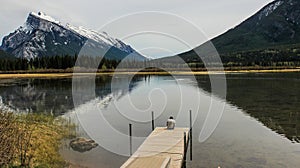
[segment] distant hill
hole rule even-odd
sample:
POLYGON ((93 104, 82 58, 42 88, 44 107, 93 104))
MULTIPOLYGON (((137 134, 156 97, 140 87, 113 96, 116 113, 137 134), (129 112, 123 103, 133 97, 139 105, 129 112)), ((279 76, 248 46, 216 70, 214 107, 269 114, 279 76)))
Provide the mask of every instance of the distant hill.
POLYGON ((277 0, 267 5, 254 15, 236 27, 228 31, 222 35, 215 38, 212 41, 220 53, 233 52, 249 50, 258 49, 283 45, 300 43, 300 0, 277 0))
MULTIPOLYGON (((247 62, 246 64, 253 62, 266 62, 270 64, 275 61, 299 61, 300 51, 300 0, 277 0, 268 4, 251 17, 246 20, 239 25, 223 34, 211 40, 219 53, 223 61, 228 62, 232 61, 241 62, 247 62)), ((192 50, 178 55, 187 62, 197 62, 199 59, 195 52, 192 50)), ((176 57, 167 57, 162 60, 172 62, 176 57)), ((202 50, 205 46, 205 44, 195 48, 195 50, 202 50)))

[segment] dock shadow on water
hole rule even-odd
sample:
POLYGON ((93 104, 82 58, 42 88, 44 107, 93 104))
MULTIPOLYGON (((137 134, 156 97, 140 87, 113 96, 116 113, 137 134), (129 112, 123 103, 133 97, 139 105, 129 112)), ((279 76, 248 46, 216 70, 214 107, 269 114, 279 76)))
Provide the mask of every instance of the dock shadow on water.
MULTIPOLYGON (((124 89, 129 80, 127 74, 115 79, 118 88, 112 92, 111 86, 112 76, 97 76, 95 83, 95 92, 96 99, 92 97, 83 97, 84 102, 78 107, 74 108, 72 93, 72 78, 42 79, 22 79, 0 80, 1 107, 5 106, 19 110, 43 113, 51 113, 56 116, 70 117, 76 123, 76 113, 81 113, 80 118, 89 122, 91 126, 88 135, 83 128, 79 127, 78 136, 89 138, 91 132, 96 137, 102 137, 112 145, 129 153, 129 145, 128 140, 116 139, 112 138, 109 131, 104 135, 97 135, 101 126, 96 114, 88 114, 90 105, 96 106, 114 129, 123 134, 128 135, 128 124, 132 123, 133 136, 142 138, 133 142, 133 152, 137 149, 144 138, 151 133, 151 111, 155 111, 155 126, 164 126, 168 117, 172 115, 176 117, 176 126, 189 127, 189 110, 198 110, 198 115, 194 117, 195 121, 193 128, 193 161, 187 161, 187 167, 298 167, 300 156, 299 132, 300 116, 298 109, 300 109, 300 80, 298 73, 274 74, 235 74, 227 75, 227 95, 226 100, 217 93, 211 94, 209 77, 204 75, 196 76, 197 82, 190 81, 190 76, 177 76, 177 81, 171 76, 154 75, 142 76, 135 76, 130 82, 129 89, 124 89), (213 134, 207 141, 200 143, 198 138, 211 103, 211 99, 220 104, 225 103, 224 113, 218 126, 213 134), (121 111, 125 109, 132 112, 125 115, 132 115, 135 111, 127 104, 133 101, 136 108, 143 111, 136 114, 146 117, 144 122, 139 122, 127 119, 118 108, 122 107, 121 111), (185 94, 182 101, 180 94, 185 94), (193 95, 199 95, 199 99, 193 95)), ((79 165, 90 167, 119 167, 129 158, 115 154, 104 148, 100 145, 89 151, 81 153, 66 147, 61 148, 61 153, 67 161, 79 165)), ((94 80, 88 77, 82 77, 86 80, 94 80)), ((85 88, 76 88, 84 91, 85 88)))

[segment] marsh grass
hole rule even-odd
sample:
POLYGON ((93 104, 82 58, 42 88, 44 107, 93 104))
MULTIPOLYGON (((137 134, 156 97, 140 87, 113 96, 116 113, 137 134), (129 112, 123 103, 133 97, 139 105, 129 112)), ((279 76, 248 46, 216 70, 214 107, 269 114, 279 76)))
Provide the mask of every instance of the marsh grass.
POLYGON ((70 125, 65 119, 61 118, 56 118, 52 116, 40 114, 15 114, 10 112, 6 112, 0 111, 0 167, 47 167, 56 168, 65 167, 66 163, 59 153, 59 149, 62 141, 65 138, 69 138, 74 136, 74 125, 70 125))

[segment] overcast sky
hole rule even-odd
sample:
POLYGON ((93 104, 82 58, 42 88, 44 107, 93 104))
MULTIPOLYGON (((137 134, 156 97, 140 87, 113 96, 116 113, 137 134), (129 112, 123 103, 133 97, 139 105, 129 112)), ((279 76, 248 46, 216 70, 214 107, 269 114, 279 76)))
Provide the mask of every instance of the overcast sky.
POLYGON ((196 39, 199 37, 189 34, 180 36, 180 39, 172 38, 183 32, 189 32, 188 26, 195 26, 200 29, 206 38, 210 39, 220 34, 237 25, 247 18, 252 15, 265 5, 273 0, 147 0, 72 0, 0 0, 1 4, 0 9, 1 13, 0 18, 1 25, 0 34, 1 39, 6 35, 13 31, 24 23, 27 17, 29 12, 34 11, 36 12, 41 11, 60 21, 64 24, 69 23, 76 26, 81 26, 92 29, 97 30, 101 28, 112 36, 120 39, 129 44, 134 48, 147 55, 154 57, 176 53, 184 51, 201 44, 206 39, 196 39), (141 31, 152 31, 154 23, 156 26, 154 31, 159 32, 160 25, 163 33, 159 34, 147 33, 131 36, 133 28, 143 25, 144 27, 136 30, 141 31), (157 11, 162 13, 157 15, 153 14, 144 17, 140 12, 146 11, 157 11), (177 33, 172 30, 168 31, 165 25, 171 20, 174 22, 167 25, 177 29, 177 33), (140 17, 128 17, 133 13, 139 13, 140 17), (174 17, 178 16, 178 19, 170 19, 169 14, 174 14, 174 17), (188 45, 179 44, 180 40, 185 41, 188 45), (147 22, 151 24, 150 28, 145 27, 147 22), (161 34, 167 35, 162 38, 161 34), (183 22, 187 25, 181 26, 183 22), (113 24, 106 24, 113 22, 113 24))

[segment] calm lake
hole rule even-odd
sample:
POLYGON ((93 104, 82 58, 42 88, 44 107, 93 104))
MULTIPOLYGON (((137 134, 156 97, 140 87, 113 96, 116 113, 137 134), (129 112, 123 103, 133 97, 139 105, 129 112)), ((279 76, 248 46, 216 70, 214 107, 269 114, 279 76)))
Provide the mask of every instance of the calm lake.
POLYGON ((69 148, 66 142, 60 151, 65 159, 75 164, 90 167, 119 167, 129 158, 108 151, 111 149, 120 151, 125 154, 129 152, 128 138, 124 139, 116 137, 113 132, 102 130, 106 127, 99 116, 103 117, 116 132, 127 135, 129 122, 133 124, 133 135, 138 138, 133 141, 133 150, 137 149, 145 137, 151 133, 151 111, 155 112, 155 126, 165 126, 166 119, 171 115, 176 118, 176 127, 187 127, 189 123, 189 110, 193 111, 195 121, 193 127, 193 161, 187 161, 187 167, 299 167, 300 156, 300 73, 249 73, 244 74, 234 74, 226 75, 227 85, 227 93, 226 98, 217 92, 212 94, 209 75, 201 75, 193 77, 186 75, 179 76, 139 75, 131 79, 126 74, 113 78, 109 75, 97 76, 95 80, 90 77, 80 77, 81 88, 73 88, 82 91, 81 100, 74 106, 72 92, 72 78, 38 79, 0 79, 1 108, 10 108, 17 111, 25 111, 39 113, 50 113, 57 116, 69 117, 74 122, 79 124, 77 131, 79 135, 93 138, 101 141, 99 147, 84 153, 76 152, 69 148), (224 107, 223 114, 217 127, 211 136, 204 142, 197 141, 205 119, 210 110, 210 106, 224 107), (95 88, 90 96, 85 88, 95 88), (94 83, 96 86, 91 86, 87 83, 94 83), (113 80, 114 86, 110 85, 113 80), (191 79, 196 77, 196 81, 191 79))

